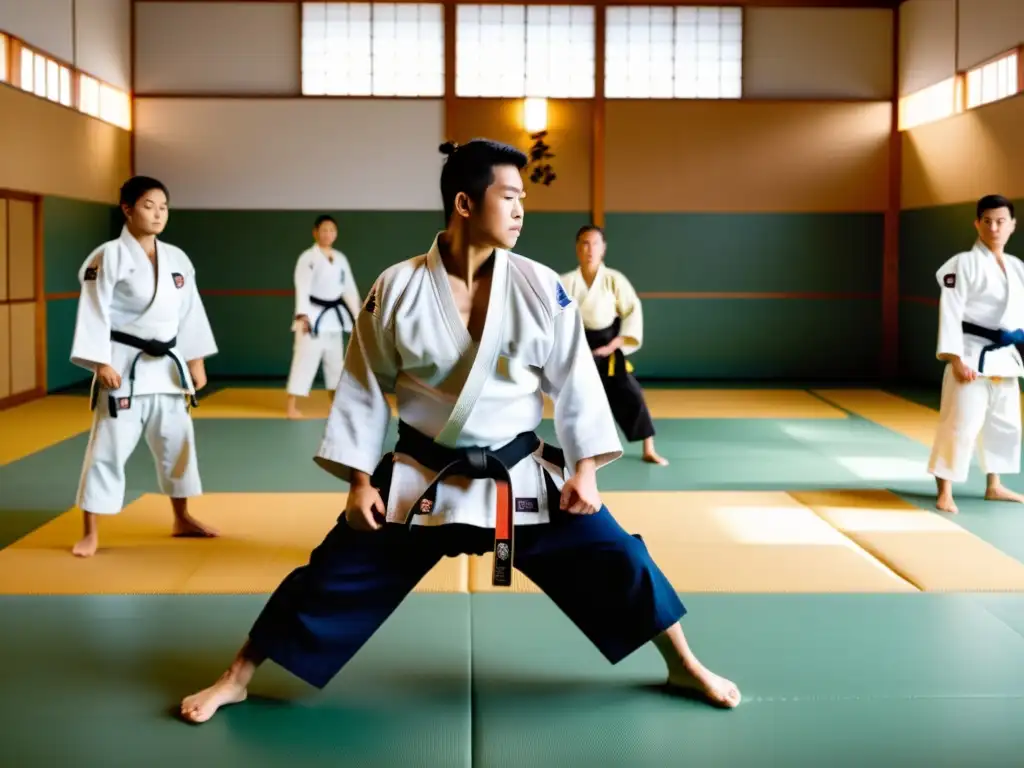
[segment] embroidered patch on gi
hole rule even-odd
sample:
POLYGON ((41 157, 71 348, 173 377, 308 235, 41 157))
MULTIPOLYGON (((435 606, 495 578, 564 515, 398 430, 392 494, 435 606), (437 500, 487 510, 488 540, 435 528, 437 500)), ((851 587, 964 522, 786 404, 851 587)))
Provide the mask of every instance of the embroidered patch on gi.
POLYGON ((421 499, 419 506, 419 510, 421 514, 430 514, 433 506, 431 500, 427 499, 421 499))
POLYGON ((571 303, 571 300, 564 290, 563 287, 559 281, 556 285, 556 298, 560 307, 565 308, 571 303))
POLYGON ((85 271, 84 276, 84 281, 95 281, 98 276, 98 268, 93 266, 89 266, 85 271))
POLYGON ((367 312, 373 315, 376 315, 377 304, 376 295, 376 287, 371 289, 363 308, 367 312))
POLYGON ((184 276, 179 273, 172 273, 172 277, 174 281, 176 288, 180 289, 184 287, 185 281, 184 276))
POLYGON ((950 273, 943 276, 943 285, 948 288, 955 288, 956 282, 956 277, 955 273, 950 273))
POLYGON ((510 550, 508 544, 503 542, 499 543, 496 549, 496 554, 499 560, 505 561, 509 559, 510 550))
POLYGON ((118 410, 125 410, 130 409, 131 402, 130 398, 124 397, 118 400, 117 404, 118 410))
POLYGON ((539 504, 537 498, 515 498, 515 512, 534 513, 539 513, 539 504))

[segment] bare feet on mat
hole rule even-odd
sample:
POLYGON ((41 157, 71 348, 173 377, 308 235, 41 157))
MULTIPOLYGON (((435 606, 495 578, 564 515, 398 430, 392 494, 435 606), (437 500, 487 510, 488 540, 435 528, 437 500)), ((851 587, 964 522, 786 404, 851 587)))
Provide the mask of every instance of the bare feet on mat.
POLYGON ((244 702, 247 697, 247 688, 236 681, 230 672, 225 672, 215 684, 199 692, 186 697, 182 701, 180 711, 181 715, 186 721, 198 724, 208 721, 221 707, 244 702))
POLYGON ((197 521, 189 515, 186 514, 182 516, 176 516, 174 522, 172 532, 172 537, 183 538, 213 538, 218 536, 217 532, 213 529, 197 521))
POLYGON ((98 548, 98 534, 92 533, 84 536, 73 546, 72 551, 74 556, 83 558, 92 557, 96 552, 98 548))
POLYGON ((1015 492, 998 483, 989 484, 986 490, 985 499, 992 501, 1002 501, 1024 503, 1024 495, 1015 492))
POLYGON ((286 416, 288 419, 297 420, 303 418, 303 414, 298 408, 293 406, 286 409, 286 416))
POLYGON ((663 466, 667 466, 669 462, 658 454, 652 450, 653 451, 647 452, 645 451, 643 455, 643 461, 663 466))
POLYGON ((958 509, 951 493, 944 493, 946 494, 941 494, 937 497, 936 508, 940 511, 952 514, 958 514, 958 509))
POLYGON ((669 689, 684 695, 697 695, 715 706, 729 709, 737 707, 741 700, 741 694, 735 683, 711 672, 696 662, 687 668, 677 669, 670 672, 668 682, 669 689))

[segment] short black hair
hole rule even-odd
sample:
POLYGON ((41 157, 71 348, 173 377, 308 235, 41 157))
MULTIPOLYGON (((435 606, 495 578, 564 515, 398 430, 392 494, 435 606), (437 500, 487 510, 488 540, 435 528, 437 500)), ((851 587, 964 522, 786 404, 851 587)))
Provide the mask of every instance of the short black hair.
POLYGON ((318 229, 324 223, 329 222, 333 224, 337 227, 337 223, 334 218, 329 215, 321 215, 316 218, 314 225, 314 229, 318 229))
POLYGON ((157 189, 161 190, 169 202, 170 196, 167 187, 161 182, 154 178, 146 176, 134 176, 126 181, 122 186, 120 190, 120 204, 129 207, 133 207, 143 195, 152 190, 157 189))
POLYGON ((995 194, 983 196, 978 202, 976 208, 976 219, 980 221, 985 212, 1005 207, 1009 210, 1010 217, 1015 219, 1015 211, 1014 204, 1004 196, 995 194))
POLYGON ((606 240, 604 230, 600 227, 594 224, 588 224, 580 227, 576 234, 576 243, 584 235, 590 232, 597 232, 602 236, 602 240, 606 240))
POLYGON ((456 196, 461 192, 466 194, 472 202, 479 203, 490 185, 494 182, 493 167, 501 165, 514 165, 519 171, 526 167, 528 160, 526 154, 512 146, 488 139, 478 138, 460 146, 452 142, 446 142, 440 146, 440 153, 447 155, 441 174, 440 183, 445 219, 448 223, 453 213, 456 196))

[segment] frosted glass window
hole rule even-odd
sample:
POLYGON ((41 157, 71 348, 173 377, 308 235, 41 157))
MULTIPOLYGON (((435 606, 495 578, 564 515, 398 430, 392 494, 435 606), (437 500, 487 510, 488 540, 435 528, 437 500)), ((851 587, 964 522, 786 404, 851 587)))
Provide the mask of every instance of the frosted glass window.
POLYGON ((99 115, 99 82, 90 76, 82 74, 79 80, 79 110, 83 113, 98 117, 99 115))
POLYGON ((968 71, 966 78, 966 107, 973 108, 1017 94, 1019 89, 1018 76, 1018 52, 1015 50, 995 60, 968 71))
POLYGON ((8 41, 6 36, 0 33, 0 82, 7 82, 9 78, 7 70, 7 51, 8 41))
POLYGON ((956 111, 957 78, 953 77, 902 98, 899 103, 899 130, 905 130, 952 116, 956 111))
POLYGON ((127 93, 104 83, 99 83, 99 118, 107 122, 125 129, 129 129, 131 125, 131 99, 127 93))
POLYGON ((595 10, 590 6, 548 5, 458 5, 456 24, 456 95, 464 97, 501 97, 590 98, 594 96, 595 10))
POLYGON ((612 98, 738 99, 742 94, 742 9, 738 7, 652 6, 612 6, 607 9, 606 34, 605 97, 612 98))
POLYGON ((307 95, 440 97, 444 92, 444 36, 443 5, 428 3, 363 3, 305 2, 303 6, 302 35, 302 91, 307 95))

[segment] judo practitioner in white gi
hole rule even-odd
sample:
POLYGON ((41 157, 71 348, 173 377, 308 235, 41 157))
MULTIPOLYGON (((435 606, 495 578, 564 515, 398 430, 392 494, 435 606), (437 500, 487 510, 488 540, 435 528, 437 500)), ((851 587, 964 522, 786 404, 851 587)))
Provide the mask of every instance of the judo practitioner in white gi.
POLYGON ((633 366, 627 358, 641 348, 643 341, 643 315, 641 302, 629 280, 620 272, 604 265, 606 245, 603 229, 594 225, 587 225, 578 230, 576 239, 577 269, 562 276, 567 293, 576 300, 591 350, 615 420, 630 442, 643 441, 643 461, 666 466, 669 462, 657 453, 654 442, 655 428, 641 388, 633 374, 633 366))
POLYGON ((375 282, 359 314, 340 383, 315 462, 350 485, 346 510, 304 567, 294 570, 273 593, 231 666, 212 686, 182 700, 179 711, 189 722, 207 722, 221 706, 243 701, 256 666, 268 658, 317 688, 326 685, 445 554, 493 554, 492 584, 508 586, 513 564, 545 591, 612 664, 652 641, 668 663, 668 685, 729 709, 741 702, 737 686, 705 669, 689 648, 679 622, 686 609, 640 539, 622 530, 600 500, 596 470, 621 455, 621 444, 588 347, 576 303, 565 292, 555 271, 508 250, 516 244, 523 224, 525 154, 514 148, 482 139, 460 146, 442 145, 448 157, 440 178, 447 226, 425 253, 389 268, 375 282), (559 448, 541 442, 534 431, 542 419, 544 393, 553 399, 559 448), (386 393, 395 392, 399 411, 399 439, 394 451, 380 460, 390 417, 386 393))
POLYGON ((972 456, 977 445, 981 467, 987 475, 986 500, 1024 502, 1024 496, 1003 486, 999 475, 1020 473, 1022 431, 1019 377, 1024 376, 1021 353, 1024 342, 1024 262, 1003 251, 1016 226, 1013 202, 998 194, 981 198, 976 207, 977 241, 972 249, 953 256, 935 274, 941 289, 937 357, 946 362, 943 378, 939 422, 928 467, 937 480, 937 508, 950 514, 958 511, 953 498, 952 484, 967 480, 972 456))
POLYGON ((344 353, 344 333, 352 333, 353 319, 359 310, 361 299, 350 265, 345 255, 332 247, 338 235, 338 226, 332 217, 325 215, 316 218, 313 233, 316 243, 300 255, 294 271, 295 299, 295 315, 292 326, 294 334, 293 356, 287 386, 287 416, 294 419, 303 417, 297 406, 297 398, 308 396, 317 372, 322 362, 325 387, 332 400, 341 376, 344 353))
POLYGON ((94 373, 91 400, 94 416, 76 501, 84 516, 84 537, 72 548, 75 556, 91 557, 99 547, 97 516, 118 514, 122 509, 125 493, 125 465, 143 435, 155 462, 160 491, 172 498, 174 537, 208 537, 216 534, 190 516, 186 499, 202 494, 191 411, 196 391, 206 385, 205 359, 218 350, 196 285, 195 268, 182 250, 157 239, 168 220, 168 193, 161 181, 141 176, 128 180, 121 189, 120 204, 126 220, 119 238, 99 246, 83 263, 79 272, 81 289, 70 361, 94 373))

